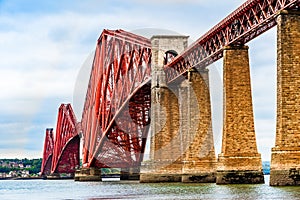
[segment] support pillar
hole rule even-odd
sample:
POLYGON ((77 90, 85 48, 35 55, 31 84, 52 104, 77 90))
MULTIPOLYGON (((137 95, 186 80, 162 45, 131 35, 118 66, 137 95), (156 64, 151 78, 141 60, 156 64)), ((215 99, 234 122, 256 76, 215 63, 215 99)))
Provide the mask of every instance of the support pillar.
POLYGON ((151 102, 151 129, 150 160, 142 162, 140 177, 140 182, 181 182, 182 170, 182 155, 179 112, 178 91, 178 85, 167 85, 165 78, 164 65, 169 60, 167 52, 172 52, 181 53, 187 46, 187 36, 154 36, 151 38, 152 48, 152 65, 151 102))
POLYGON ((51 173, 51 174, 46 176, 47 179, 50 180, 57 180, 61 179, 61 177, 59 173, 51 173))
POLYGON ((139 180, 140 176, 140 167, 133 167, 131 168, 122 168, 120 174, 120 180, 139 180))
POLYGON ((277 25, 277 118, 276 141, 275 146, 272 150, 271 162, 270 181, 270 186, 300 185, 300 103, 300 11, 282 11, 277 18, 278 27, 277 25))
POLYGON ((101 169, 95 168, 81 168, 81 169, 76 171, 75 174, 75 181, 101 181, 101 169))
POLYGON ((224 107, 224 116, 222 144, 222 150, 218 157, 217 175, 216 184, 228 184, 245 183, 249 184, 254 183, 263 183, 264 179, 262 169, 262 165, 261 156, 257 150, 256 138, 254 128, 254 122, 252 102, 248 50, 248 46, 229 46, 224 49, 223 79, 224 89, 223 105, 224 107))
POLYGON ((199 72, 194 69, 188 72, 188 80, 183 81, 181 85, 180 96, 181 110, 180 108, 182 138, 183 142, 183 150, 185 151, 183 161, 183 171, 182 182, 198 182, 207 183, 216 181, 215 174, 216 160, 213 137, 211 115, 211 109, 208 76, 208 69, 203 69, 199 72))
POLYGON ((182 164, 180 148, 181 141, 179 127, 179 109, 178 100, 176 96, 170 88, 164 87, 159 88, 152 88, 152 95, 151 112, 152 118, 150 119, 156 119, 150 123, 155 123, 151 126, 152 130, 150 152, 150 161, 143 163, 144 167, 140 175, 140 182, 181 182, 182 164))

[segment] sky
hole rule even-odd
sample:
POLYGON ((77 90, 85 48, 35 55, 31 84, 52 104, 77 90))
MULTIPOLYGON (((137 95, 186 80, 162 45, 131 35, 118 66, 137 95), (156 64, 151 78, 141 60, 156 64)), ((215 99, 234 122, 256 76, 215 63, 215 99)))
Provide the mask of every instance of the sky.
MULTIPOLYGON (((0 123, 0 158, 37 158, 42 157, 45 129, 51 127, 55 128, 58 108, 61 103, 71 103, 77 105, 84 97, 80 98, 76 93, 80 77, 89 77, 89 72, 85 67, 95 48, 97 40, 103 29, 122 29, 127 31, 146 30, 166 30, 190 36, 191 42, 197 39, 234 10, 245 1, 241 0, 224 1, 214 0, 89 0, 82 1, 76 0, 45 1, 35 0, 0 0, 0 123)), ((249 49, 251 68, 253 101, 258 149, 262 156, 263 160, 270 160, 271 150, 275 143, 276 111, 276 28, 273 29, 249 43, 249 49)), ((222 99, 222 89, 220 85, 222 81, 222 59, 210 66, 210 85, 218 86, 212 93, 213 117, 213 124, 216 149, 216 154, 220 153, 221 137, 222 105, 218 100, 222 99)), ((79 105, 74 107, 78 120, 81 116, 81 109, 79 105)))

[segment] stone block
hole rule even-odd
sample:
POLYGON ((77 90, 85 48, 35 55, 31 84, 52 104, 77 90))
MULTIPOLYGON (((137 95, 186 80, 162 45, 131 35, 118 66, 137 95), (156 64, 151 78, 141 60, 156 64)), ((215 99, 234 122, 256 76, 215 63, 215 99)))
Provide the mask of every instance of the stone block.
POLYGON ((216 181, 216 177, 215 172, 207 173, 209 172, 203 173, 195 173, 187 174, 183 174, 182 177, 181 181, 185 183, 215 183, 216 181))
POLYGON ((217 171, 216 176, 216 183, 219 184, 260 184, 264 183, 264 176, 262 171, 240 170, 230 170, 226 171, 217 171))
POLYGON ((300 128, 299 124, 300 118, 300 95, 299 97, 300 89, 300 11, 287 11, 287 10, 280 13, 277 19, 277 97, 277 116, 276 139, 275 146, 272 150, 270 178, 270 185, 299 185, 297 181, 290 177, 289 173, 291 169, 295 169, 300 168, 300 128))
POLYGON ((76 170, 74 180, 77 181, 101 181, 101 169, 93 168, 81 168, 80 170, 76 170))
POLYGON ((222 150, 218 157, 217 176, 217 183, 220 184, 245 183, 263 183, 264 179, 262 172, 262 168, 261 155, 258 153, 257 148, 254 126, 254 121, 252 100, 250 70, 249 64, 248 47, 246 46, 229 46, 224 49, 223 75, 224 85, 224 118, 222 144, 222 150))

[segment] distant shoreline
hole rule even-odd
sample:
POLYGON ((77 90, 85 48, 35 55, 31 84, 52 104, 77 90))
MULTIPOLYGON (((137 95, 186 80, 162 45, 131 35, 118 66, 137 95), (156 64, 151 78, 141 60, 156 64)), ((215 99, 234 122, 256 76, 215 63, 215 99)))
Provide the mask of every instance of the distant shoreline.
POLYGON ((40 179, 44 179, 41 177, 7 177, 5 178, 0 178, 0 180, 32 180, 35 179, 33 180, 40 179))

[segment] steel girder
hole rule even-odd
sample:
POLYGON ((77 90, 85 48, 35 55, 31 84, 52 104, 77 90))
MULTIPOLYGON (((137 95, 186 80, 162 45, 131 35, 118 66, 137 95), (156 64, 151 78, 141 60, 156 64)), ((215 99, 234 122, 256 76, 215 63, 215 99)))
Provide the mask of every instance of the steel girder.
POLYGON ((79 167, 79 141, 80 143, 79 135, 80 127, 77 122, 75 115, 72 108, 70 104, 61 104, 58 111, 58 116, 56 128, 56 132, 54 144, 53 155, 52 160, 51 173, 74 173, 76 167, 79 167))
POLYGON ((139 166, 142 160, 145 147, 147 134, 149 129, 150 117, 150 105, 151 45, 150 40, 140 36, 120 30, 104 30, 100 36, 97 44, 83 111, 81 124, 83 132, 83 167, 130 167, 139 166))
POLYGON ((230 45, 240 45, 248 42, 268 30, 276 25, 276 18, 279 12, 285 9, 299 9, 300 5, 300 0, 248 0, 228 16, 195 42, 185 51, 165 67, 166 76, 167 82, 172 82, 182 75, 185 74, 188 69, 195 67, 205 67, 219 59, 223 56, 223 47, 230 45))
POLYGON ((41 168, 41 174, 44 175, 49 175, 51 171, 52 157, 54 147, 53 130, 52 128, 47 128, 46 131, 45 139, 44 144, 43 156, 41 168))

